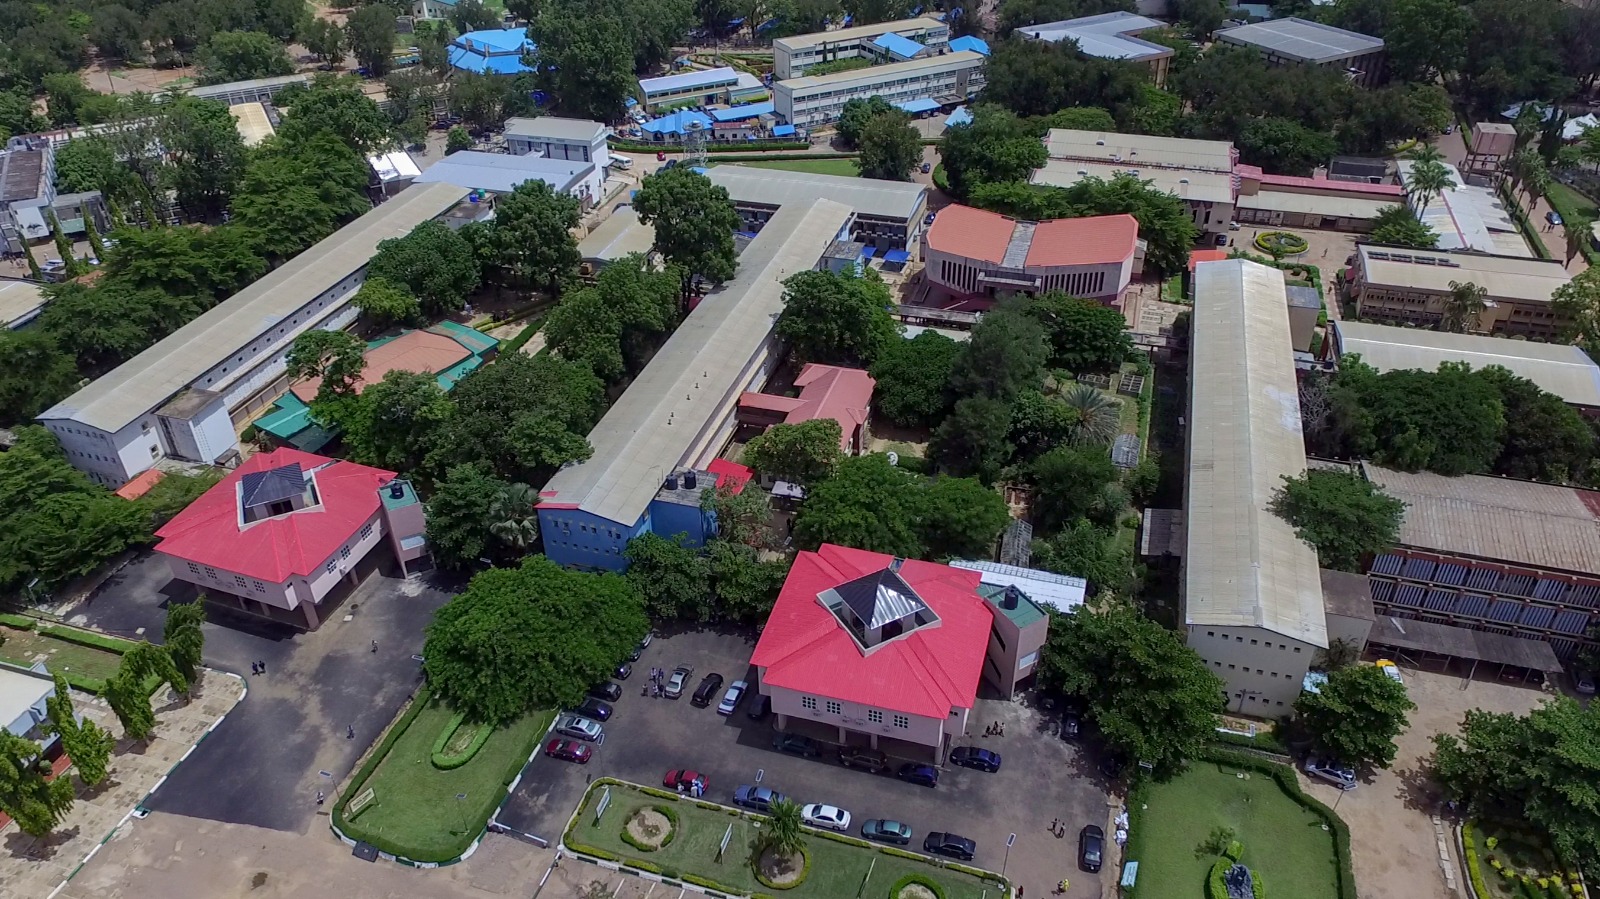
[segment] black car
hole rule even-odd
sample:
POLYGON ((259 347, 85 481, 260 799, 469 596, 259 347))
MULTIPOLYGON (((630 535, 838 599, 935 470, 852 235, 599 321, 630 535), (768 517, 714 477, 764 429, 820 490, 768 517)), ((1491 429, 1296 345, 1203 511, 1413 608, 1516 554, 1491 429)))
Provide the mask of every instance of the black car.
POLYGON ((613 708, 609 703, 590 697, 571 710, 575 713, 601 722, 609 720, 613 712, 613 708))
POLYGON ((937 787, 939 777, 937 769, 931 766, 911 763, 907 763, 901 766, 897 773, 898 778, 911 783, 929 787, 937 787))
POLYGON ((594 698, 611 702, 619 700, 622 694, 622 688, 617 683, 607 681, 590 688, 588 695, 594 698))
POLYGON ((757 694, 753 707, 746 713, 751 720, 759 721, 764 719, 771 713, 771 700, 770 696, 763 694, 757 694))
POLYGON ((924 852, 945 856, 961 860, 969 861, 974 858, 976 847, 975 841, 953 833, 931 832, 925 837, 923 845, 924 852))
POLYGON ((709 673, 702 681, 691 698, 691 703, 698 707, 706 708, 721 689, 724 681, 723 677, 717 673, 709 673))
POLYGON ((1092 873, 1101 871, 1104 846, 1104 833, 1101 827, 1091 824, 1085 826, 1080 832, 1079 843, 1078 862, 1082 870, 1092 873))
POLYGON ((842 747, 839 753, 839 760, 842 765, 875 773, 887 770, 889 766, 888 759, 884 753, 864 747, 842 747))
POLYGON ((996 772, 1000 769, 1002 760, 999 754, 990 750, 977 747, 966 746, 957 748, 951 752, 949 759, 951 763, 960 766, 992 773, 996 772))
POLYGON ((626 662, 617 667, 614 672, 614 676, 619 680, 624 680, 628 679, 632 672, 633 668, 632 663, 626 662))
POLYGON ((1062 738, 1068 740, 1076 740, 1081 736, 1082 730, 1081 718, 1077 713, 1068 711, 1064 714, 1060 730, 1062 738))
POLYGON ((808 737, 796 734, 779 733, 774 739, 773 746, 780 751, 808 757, 816 757, 821 755, 821 747, 816 741, 808 737))

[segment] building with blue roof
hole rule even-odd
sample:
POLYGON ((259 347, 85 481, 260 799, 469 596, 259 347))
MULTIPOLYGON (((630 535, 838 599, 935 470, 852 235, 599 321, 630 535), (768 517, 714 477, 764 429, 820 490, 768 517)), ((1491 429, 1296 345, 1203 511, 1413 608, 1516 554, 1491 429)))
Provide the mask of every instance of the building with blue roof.
POLYGON ((928 47, 915 41, 891 32, 879 36, 870 45, 873 55, 879 62, 903 62, 931 52, 928 47))
POLYGON ((938 101, 931 98, 918 98, 910 100, 896 102, 894 106, 914 116, 918 116, 939 110, 942 106, 938 101))
POLYGON ((1139 32, 1167 27, 1163 22, 1124 11, 1108 13, 1018 28, 1017 33, 1027 38, 1053 43, 1072 41, 1084 55, 1100 58, 1144 63, 1150 68, 1154 85, 1163 86, 1174 52, 1172 48, 1134 37, 1139 32))
POLYGON ((697 105, 711 105, 727 99, 729 93, 740 85, 739 72, 729 66, 712 69, 687 71, 665 76, 639 79, 640 99, 647 110, 654 110, 680 103, 691 103, 697 105))
POLYGON ((902 62, 917 57, 925 48, 928 54, 939 54, 950 42, 950 28, 945 22, 930 16, 851 27, 848 16, 840 29, 778 38, 773 41, 774 77, 778 81, 803 76, 812 66, 852 59, 864 58, 881 62, 902 62), (897 48, 901 55, 890 55, 897 48), (878 42, 886 37, 891 38, 885 43, 878 42))
POLYGON ((964 106, 960 106, 955 109, 948 115, 944 124, 946 129, 956 126, 970 124, 973 120, 973 116, 968 107, 964 106))
POLYGON ((723 109, 714 110, 709 114, 715 122, 719 123, 739 121, 774 114, 775 107, 771 101, 742 105, 723 109))
POLYGON ((449 48, 449 64, 459 70, 483 74, 512 75, 534 72, 533 68, 523 62, 524 55, 535 53, 536 45, 526 37, 526 29, 501 29, 468 32, 454 39, 449 48))
POLYGON ((706 131, 710 131, 715 120, 710 115, 692 110, 678 110, 642 124, 641 128, 648 138, 658 140, 680 137, 688 133, 692 125, 697 124, 706 131))
POLYGON ((991 52, 988 43, 979 37, 968 35, 950 41, 949 47, 952 52, 968 51, 977 52, 987 57, 991 52))

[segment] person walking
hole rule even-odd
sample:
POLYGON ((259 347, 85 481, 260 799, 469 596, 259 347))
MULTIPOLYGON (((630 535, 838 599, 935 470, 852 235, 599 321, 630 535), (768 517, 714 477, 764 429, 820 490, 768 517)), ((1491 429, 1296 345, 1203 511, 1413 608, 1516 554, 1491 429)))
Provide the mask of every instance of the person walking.
POLYGON ((353 725, 347 725, 347 739, 353 739, 355 735, 353 729, 353 725))
POLYGON ((371 640, 371 647, 370 651, 375 654, 378 649, 378 644, 376 640, 371 640))

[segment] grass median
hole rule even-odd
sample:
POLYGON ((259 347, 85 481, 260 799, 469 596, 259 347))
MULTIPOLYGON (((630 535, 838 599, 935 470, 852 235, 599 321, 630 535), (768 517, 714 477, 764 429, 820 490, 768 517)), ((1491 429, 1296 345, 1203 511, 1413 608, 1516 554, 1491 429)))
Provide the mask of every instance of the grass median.
POLYGON ((741 161, 736 164, 748 167, 773 169, 813 174, 835 175, 849 177, 857 177, 859 173, 855 160, 848 158, 826 158, 811 160, 798 159, 759 161, 741 161))

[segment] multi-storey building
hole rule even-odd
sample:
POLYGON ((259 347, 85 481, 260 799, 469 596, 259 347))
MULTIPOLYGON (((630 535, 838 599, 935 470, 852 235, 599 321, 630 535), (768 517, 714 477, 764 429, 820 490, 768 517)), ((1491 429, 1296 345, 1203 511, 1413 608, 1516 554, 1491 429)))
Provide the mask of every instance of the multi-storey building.
POLYGON ((754 99, 767 93, 767 88, 757 76, 728 67, 691 71, 640 80, 640 100, 645 109, 651 111, 682 104, 707 105, 719 103, 736 103, 754 99))
POLYGON ((760 169, 737 165, 717 165, 706 173, 713 183, 727 190, 740 216, 745 231, 759 232, 777 211, 786 205, 804 204, 817 197, 824 197, 850 207, 853 211, 848 239, 882 251, 915 249, 923 228, 927 206, 927 187, 915 183, 760 169))
POLYGON ((515 155, 534 155, 553 160, 591 162, 603 172, 612 162, 607 142, 608 128, 600 122, 551 116, 540 116, 535 118, 515 117, 507 119, 504 133, 508 152, 515 155))
POLYGON ((1183 200, 1198 228, 1205 234, 1227 233, 1239 191, 1239 182, 1234 170, 1239 156, 1230 142, 1051 128, 1046 137, 1047 163, 1033 173, 1033 184, 1069 187, 1091 176, 1107 181, 1122 173, 1132 174, 1183 200))
POLYGON ((956 294, 992 297, 1007 293, 1035 294, 1058 291, 1119 306, 1135 272, 1141 265, 1137 221, 1130 215, 1100 216, 1039 222, 1019 221, 993 212, 953 204, 940 210, 923 238, 926 279, 956 294))
POLYGON ((1556 338, 1569 322, 1551 306, 1552 294, 1571 279, 1560 261, 1518 257, 1420 250, 1364 244, 1358 246, 1345 286, 1357 306, 1357 317, 1390 324, 1437 327, 1443 318, 1446 299, 1452 294, 1451 282, 1475 284, 1486 289, 1488 306, 1477 315, 1469 330, 1483 334, 1545 338, 1556 338))
POLYGON ((1373 87, 1382 83, 1386 76, 1384 43, 1382 39, 1295 17, 1287 17, 1233 27, 1215 32, 1217 42, 1254 49, 1262 54, 1271 65, 1312 65, 1338 68, 1354 83, 1363 87, 1373 87))
POLYGON ((6 253, 21 254, 31 244, 53 238, 52 221, 68 239, 86 232, 86 219, 92 219, 99 233, 106 233, 110 226, 99 191, 58 195, 55 186, 54 148, 50 140, 43 137, 12 138, 0 156, 0 243, 6 253))
POLYGON ((779 38, 772 42, 775 79, 780 81, 804 75, 807 69, 820 64, 860 58, 874 61, 883 59, 889 51, 875 45, 887 34, 915 43, 916 48, 906 47, 892 41, 902 58, 913 58, 918 48, 935 54, 950 42, 949 26, 935 17, 925 16, 915 18, 779 38))
POLYGON ((979 51, 959 51, 917 58, 906 61, 819 76, 793 78, 775 83, 773 93, 776 115, 789 125, 809 128, 835 122, 849 100, 881 96, 893 104, 908 104, 918 101, 932 100, 939 106, 964 103, 979 91, 985 83, 983 71, 986 57, 979 51))
POLYGON ((1017 28, 1016 33, 1031 39, 1052 43, 1072 41, 1083 54, 1100 58, 1144 64, 1150 69, 1152 83, 1163 87, 1175 51, 1169 47, 1135 37, 1140 32, 1167 27, 1161 21, 1125 11, 1116 11, 1066 20, 1017 28))

